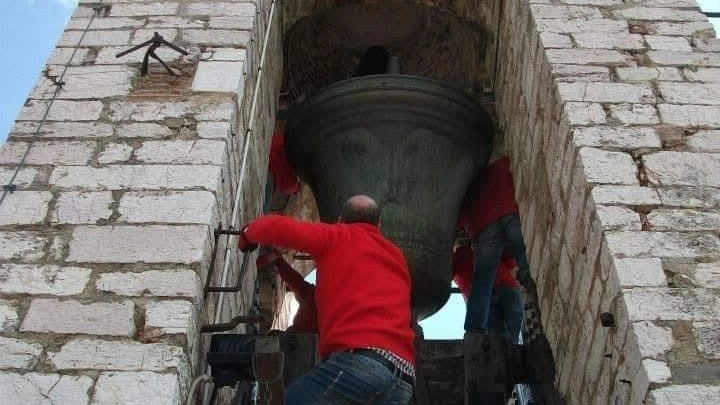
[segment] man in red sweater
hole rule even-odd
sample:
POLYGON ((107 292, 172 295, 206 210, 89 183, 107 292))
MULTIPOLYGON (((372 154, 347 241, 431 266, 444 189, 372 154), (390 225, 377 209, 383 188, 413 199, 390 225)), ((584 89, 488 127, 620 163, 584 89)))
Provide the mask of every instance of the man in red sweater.
POLYGON ((471 292, 467 302, 465 325, 465 331, 487 332, 491 297, 497 270, 504 250, 508 250, 517 262, 518 266, 517 280, 526 288, 530 288, 531 280, 518 212, 519 210, 515 198, 509 157, 505 156, 492 162, 470 190, 460 216, 472 239, 472 248, 474 252, 474 273, 471 292))
MULTIPOLYGON (((488 329, 500 334, 509 336, 514 344, 520 344, 520 334, 524 318, 524 301, 520 286, 513 273, 516 263, 515 259, 509 255, 503 255, 496 276, 489 309, 488 329)), ((458 286, 467 303, 471 291, 474 269, 473 263, 474 259, 472 249, 468 246, 460 246, 455 251, 453 258, 453 279, 458 286)))
POLYGON ((349 199, 343 207, 338 224, 300 222, 290 217, 267 215, 259 218, 247 225, 239 237, 239 249, 248 252, 260 243, 289 248, 309 253, 316 262, 317 272, 315 295, 319 330, 319 348, 323 361, 306 375, 295 380, 286 390, 285 405, 342 404, 407 404, 411 398, 414 379, 414 333, 411 327, 411 281, 408 266, 400 249, 379 232, 380 211, 374 199, 360 195, 349 199))
POLYGON ((270 252, 260 255, 256 261, 257 269, 263 270, 275 269, 280 277, 294 295, 299 304, 299 306, 293 321, 292 325, 287 328, 287 332, 308 333, 317 333, 318 329, 316 308, 315 301, 315 286, 307 281, 285 261, 279 251, 273 248, 270 252))

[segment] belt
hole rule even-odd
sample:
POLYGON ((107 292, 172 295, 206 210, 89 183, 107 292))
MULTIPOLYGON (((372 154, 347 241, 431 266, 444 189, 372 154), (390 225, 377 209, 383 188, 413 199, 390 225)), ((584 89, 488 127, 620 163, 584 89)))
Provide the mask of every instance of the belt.
POLYGON ((351 349, 347 352, 358 354, 376 361, 380 363, 384 366, 395 375, 396 371, 399 372, 401 379, 409 384, 409 385, 414 386, 415 382, 415 378, 412 376, 406 373, 396 366, 389 360, 376 351, 372 349, 363 348, 351 349))

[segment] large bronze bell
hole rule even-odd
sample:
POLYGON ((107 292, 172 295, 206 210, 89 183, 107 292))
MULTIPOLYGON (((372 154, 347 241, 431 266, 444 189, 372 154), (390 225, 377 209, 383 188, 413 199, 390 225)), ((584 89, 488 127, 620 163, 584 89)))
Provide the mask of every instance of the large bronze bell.
POLYGON ((413 306, 415 319, 419 321, 433 314, 443 306, 449 297, 451 274, 451 256, 459 210, 466 190, 473 179, 486 164, 491 153, 493 129, 487 112, 463 93, 440 82, 419 77, 395 74, 384 74, 355 78, 335 83, 291 110, 286 127, 286 145, 288 157, 300 177, 312 188, 322 221, 335 223, 345 200, 354 194, 365 194, 374 198, 382 207, 381 231, 402 248, 409 264, 413 281, 413 306))

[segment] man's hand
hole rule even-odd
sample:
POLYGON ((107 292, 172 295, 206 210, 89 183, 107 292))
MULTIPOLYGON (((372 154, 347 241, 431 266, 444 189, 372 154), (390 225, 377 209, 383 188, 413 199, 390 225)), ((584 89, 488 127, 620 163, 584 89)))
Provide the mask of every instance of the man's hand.
POLYGON ((250 242, 245 234, 245 230, 248 228, 245 225, 240 232, 238 239, 238 249, 244 253, 251 252, 258 248, 258 244, 250 242))
POLYGON ((281 258, 281 254, 276 248, 271 248, 271 250, 264 254, 259 255, 257 259, 256 264, 258 269, 265 269, 271 267, 275 263, 281 258))

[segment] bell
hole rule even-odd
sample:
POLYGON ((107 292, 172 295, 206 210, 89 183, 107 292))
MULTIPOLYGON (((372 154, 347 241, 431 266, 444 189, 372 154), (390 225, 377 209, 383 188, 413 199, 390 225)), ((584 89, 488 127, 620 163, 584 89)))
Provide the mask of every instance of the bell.
POLYGON ((403 250, 411 271, 414 320, 419 321, 433 314, 445 304, 450 294, 452 251, 459 211, 467 188, 480 170, 486 166, 492 147, 493 127, 488 113, 479 105, 460 91, 440 82, 420 77, 396 74, 381 74, 355 78, 335 83, 289 111, 286 129, 286 147, 288 158, 298 174, 312 189, 322 222, 336 222, 344 202, 355 194, 367 194, 381 205, 381 232, 403 250))

